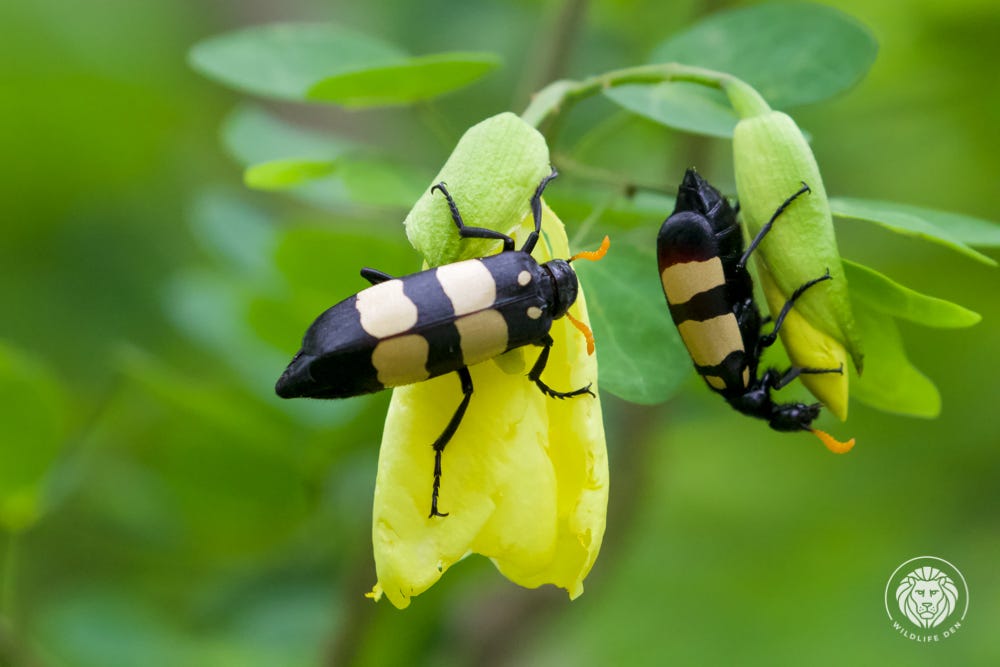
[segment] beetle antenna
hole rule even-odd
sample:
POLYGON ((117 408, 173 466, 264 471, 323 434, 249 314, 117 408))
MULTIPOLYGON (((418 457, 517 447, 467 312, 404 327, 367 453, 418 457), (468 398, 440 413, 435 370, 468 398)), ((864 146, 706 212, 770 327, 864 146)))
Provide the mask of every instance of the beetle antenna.
POLYGON ((586 259, 592 261, 597 261, 603 258, 608 250, 610 245, 610 241, 608 236, 605 236, 598 250, 594 251, 585 251, 575 254, 566 261, 571 262, 577 259, 586 259))
POLYGON ((575 318, 567 311, 565 314, 571 324, 581 332, 585 338, 587 346, 587 351, 588 355, 592 355, 595 350, 595 345, 592 331, 588 325, 584 322, 575 318))
POLYGON ((852 438, 846 442, 840 442, 827 433, 817 429, 808 429, 832 452, 838 454, 846 453, 854 447, 856 439, 852 438))

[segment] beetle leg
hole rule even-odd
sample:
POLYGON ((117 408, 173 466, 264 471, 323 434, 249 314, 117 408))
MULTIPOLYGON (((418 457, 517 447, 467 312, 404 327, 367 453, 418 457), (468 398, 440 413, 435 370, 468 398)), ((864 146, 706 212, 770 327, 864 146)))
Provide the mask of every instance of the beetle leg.
POLYGON ((363 267, 360 272, 361 277, 367 280, 373 285, 375 285, 392 279, 392 276, 379 270, 367 267, 363 267))
POLYGON ((547 364, 550 350, 554 342, 550 335, 546 334, 545 338, 542 342, 542 351, 528 375, 528 379, 536 384, 543 393, 549 397, 562 399, 587 394, 595 396, 590 388, 592 384, 589 384, 584 387, 568 392, 560 392, 552 389, 542 381, 540 377, 547 364))
POLYGON ((732 310, 737 319, 738 325, 742 333, 745 327, 750 326, 758 330, 763 321, 751 297, 734 304, 732 310))
POLYGON ((756 248, 770 230, 778 217, 795 199, 802 195, 812 191, 803 180, 802 187, 783 202, 772 215, 770 219, 761 229, 749 245, 737 264, 736 268, 739 270, 745 267, 750 255, 756 248))
POLYGON ((535 192, 530 201, 530 205, 534 223, 534 230, 527 237, 520 251, 530 254, 533 250, 538 240, 541 228, 541 197, 544 190, 548 183, 559 175, 557 171, 553 166, 550 173, 538 185, 535 192))
POLYGON ((786 386, 801 374, 812 374, 843 373, 843 364, 839 367, 830 369, 820 369, 805 367, 798 367, 794 366, 790 368, 783 374, 779 376, 776 370, 769 370, 765 375, 763 379, 764 384, 775 390, 779 390, 786 386))
POLYGON ((464 223, 453 198, 448 191, 444 182, 440 182, 431 188, 431 194, 437 189, 444 195, 450 210, 452 219, 458 229, 460 237, 465 238, 477 238, 503 240, 503 251, 513 251, 515 248, 515 241, 509 236, 497 231, 485 228, 468 226, 464 223))
POLYGON ((758 344, 758 352, 774 343, 776 339, 784 320, 796 301, 806 290, 820 282, 832 279, 828 268, 824 275, 806 282, 795 290, 782 308, 775 322, 774 327, 770 333, 760 337, 758 344))
POLYGON ((430 516, 444 517, 449 514, 439 512, 437 506, 442 473, 442 452, 455 433, 463 418, 470 401, 473 390, 472 378, 468 368, 464 367, 457 371, 460 380, 463 397, 458 407, 442 433, 435 441, 432 446, 435 453, 434 476, 430 516))

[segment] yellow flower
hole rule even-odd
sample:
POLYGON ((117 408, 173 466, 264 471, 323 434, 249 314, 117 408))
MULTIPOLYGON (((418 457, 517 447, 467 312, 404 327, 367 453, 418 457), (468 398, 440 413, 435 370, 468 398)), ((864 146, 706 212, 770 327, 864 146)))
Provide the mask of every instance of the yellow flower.
MULTIPOLYGON (((453 374, 394 389, 380 451, 373 512, 373 545, 378 580, 369 596, 377 600, 384 594, 398 609, 408 606, 411 598, 430 588, 452 564, 475 552, 488 557, 507 578, 527 588, 550 583, 566 589, 572 599, 583 593, 583 581, 596 559, 604 533, 608 492, 608 470, 600 400, 587 395, 561 400, 547 397, 525 376, 540 348, 526 347, 470 368, 474 389, 465 417, 443 453, 439 508, 449 516, 428 518, 434 460, 432 445, 462 398, 459 381, 453 374)), ((501 114, 470 129, 441 173, 458 200, 467 179, 482 186, 488 181, 490 165, 468 157, 510 150, 524 156, 517 136, 537 146, 538 133, 511 114, 501 114), (495 135, 498 127, 505 141, 475 148, 474 144, 495 135)), ((553 388, 567 390, 589 385, 597 395, 597 357, 588 353, 586 339, 565 317, 554 321, 550 334, 555 341, 542 379, 553 388)), ((425 221, 411 212, 406 232, 432 264, 455 260, 462 249, 442 245, 447 239, 448 211, 444 209, 432 214, 438 229, 421 227, 425 221)), ((538 261, 569 257, 568 241, 561 221, 543 204, 543 235, 533 254, 538 261)), ((521 208, 513 237, 522 239, 533 226, 527 204, 536 181, 528 191, 517 193, 521 208)), ((466 223, 512 233, 490 216, 489 202, 478 202, 483 214, 466 215, 466 223)), ((570 314, 587 323, 586 303, 582 287, 570 314)), ((547 148, 543 154, 535 149, 528 173, 547 169, 547 148)), ((499 175, 507 184, 522 176, 499 175)), ((420 205, 430 211, 430 203, 421 200, 420 205)))

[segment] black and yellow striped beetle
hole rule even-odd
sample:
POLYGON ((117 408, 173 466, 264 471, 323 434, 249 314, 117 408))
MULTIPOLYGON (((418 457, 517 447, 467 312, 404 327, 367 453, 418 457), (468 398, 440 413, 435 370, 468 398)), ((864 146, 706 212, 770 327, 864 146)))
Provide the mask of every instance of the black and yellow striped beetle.
POLYGON ((819 414, 821 404, 776 403, 770 391, 781 389, 803 373, 843 373, 843 367, 828 369, 792 367, 783 373, 771 368, 757 375, 762 353, 775 342, 784 320, 798 298, 814 285, 831 278, 829 272, 798 287, 781 309, 769 334, 762 334, 763 319, 753 297, 753 282, 746 268, 749 257, 785 209, 799 197, 810 192, 807 183, 782 203, 745 250, 736 211, 723 195, 692 169, 688 169, 678 191, 675 209, 662 225, 657 238, 658 263, 662 287, 674 322, 698 372, 712 390, 722 395, 731 406, 741 413, 768 421, 771 428, 780 431, 812 431, 834 452, 844 445, 825 433, 810 427, 819 414))
POLYGON ((465 225, 454 200, 443 182, 431 187, 445 197, 460 237, 503 240, 503 249, 500 254, 448 264, 398 278, 364 267, 360 274, 373 285, 328 309, 315 320, 305 334, 301 347, 277 382, 275 390, 280 397, 344 398, 418 382, 457 371, 464 397, 439 437, 431 444, 435 453, 430 516, 448 516, 437 508, 442 472, 442 452, 461 424, 474 388, 468 367, 527 344, 543 348, 527 376, 546 396, 563 399, 591 393, 591 385, 565 392, 553 390, 541 379, 553 341, 549 333, 553 320, 565 316, 587 336, 589 353, 593 351, 590 329, 567 313, 578 295, 578 278, 569 263, 579 258, 598 260, 607 250, 607 238, 599 251, 580 253, 566 260, 555 259, 539 264, 531 255, 541 231, 541 196, 546 184, 558 175, 555 169, 539 184, 529 203, 535 227, 518 251, 512 238, 495 230, 465 225))

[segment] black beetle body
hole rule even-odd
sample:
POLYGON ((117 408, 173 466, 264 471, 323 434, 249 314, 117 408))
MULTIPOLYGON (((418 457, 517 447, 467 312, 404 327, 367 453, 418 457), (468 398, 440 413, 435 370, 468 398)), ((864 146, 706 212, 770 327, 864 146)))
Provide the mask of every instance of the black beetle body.
POLYGON ((425 380, 485 361, 509 350, 529 344, 543 345, 554 318, 560 317, 575 300, 577 289, 576 275, 562 259, 540 264, 526 252, 513 251, 487 257, 463 261, 378 283, 328 309, 307 329, 301 350, 279 380, 275 390, 282 397, 344 398, 425 380))
POLYGON ((505 248, 497 255, 457 262, 397 278, 366 268, 360 273, 373 285, 324 311, 307 330, 301 348, 277 382, 275 391, 280 397, 344 398, 417 382, 457 371, 464 397, 439 438, 432 445, 436 455, 430 516, 447 516, 437 508, 441 474, 441 454, 461 422, 474 389, 468 367, 524 345, 540 345, 543 350, 527 376, 544 394, 558 399, 592 393, 589 386, 567 392, 554 391, 541 380, 553 341, 549 333, 553 320, 565 315, 578 296, 578 279, 568 260, 556 259, 540 264, 530 255, 539 237, 541 222, 541 195, 547 183, 558 175, 554 169, 537 187, 530 203, 535 227, 520 250, 514 250, 514 239, 493 230, 466 226, 443 182, 432 187, 444 195, 461 238, 502 239, 505 248))
POLYGON ((763 320, 753 298, 753 283, 745 265, 748 258, 786 207, 809 190, 806 184, 782 204, 745 251, 735 210, 719 192, 693 170, 689 168, 679 189, 675 210, 662 225, 657 239, 658 259, 661 282, 672 317, 697 370, 712 390, 722 395, 731 406, 740 412, 766 421, 777 431, 811 430, 811 423, 819 416, 820 404, 776 403, 770 391, 782 388, 802 373, 840 373, 843 369, 817 369, 793 367, 782 373, 773 368, 757 375, 762 352, 774 343, 783 321, 797 298, 814 285, 830 278, 829 272, 800 286, 782 308, 771 333, 761 335, 763 320))

